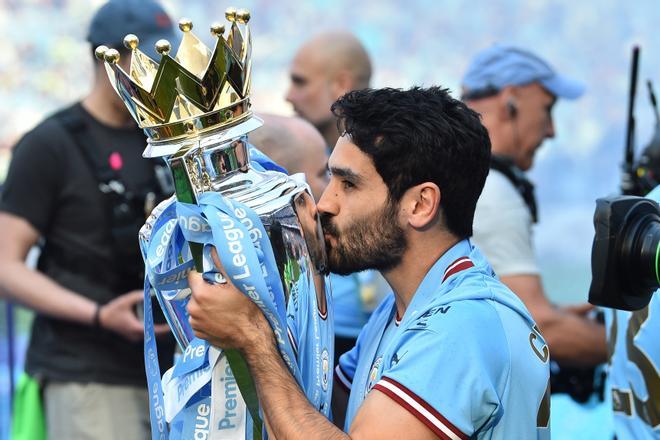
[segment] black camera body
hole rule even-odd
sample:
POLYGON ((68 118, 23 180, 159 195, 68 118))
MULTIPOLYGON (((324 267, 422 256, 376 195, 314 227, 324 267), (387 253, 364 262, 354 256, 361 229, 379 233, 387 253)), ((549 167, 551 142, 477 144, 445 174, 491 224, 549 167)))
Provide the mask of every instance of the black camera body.
POLYGON ((638 310, 644 308, 649 302, 654 292, 660 285, 659 269, 660 247, 660 208, 656 202, 651 199, 633 196, 616 196, 607 198, 598 199, 594 217, 595 235, 592 251, 592 281, 589 293, 589 302, 595 305, 623 310, 638 310))

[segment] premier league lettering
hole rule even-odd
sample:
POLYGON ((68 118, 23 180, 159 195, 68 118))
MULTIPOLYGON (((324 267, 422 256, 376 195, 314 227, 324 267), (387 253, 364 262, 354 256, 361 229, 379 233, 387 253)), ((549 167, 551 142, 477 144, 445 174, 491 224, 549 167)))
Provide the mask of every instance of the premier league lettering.
POLYGON ((246 258, 242 253, 243 249, 240 240, 244 237, 243 232, 239 229, 235 228, 235 224, 233 220, 224 213, 218 213, 222 227, 223 225, 225 235, 228 241, 228 248, 230 252, 234 254, 232 258, 233 265, 243 270, 231 277, 235 280, 243 280, 251 275, 249 268, 246 264, 246 258))
POLYGON ((196 423, 195 422, 194 439, 197 440, 205 440, 209 438, 209 433, 210 419, 211 409, 209 405, 202 403, 197 406, 197 415, 195 419, 196 423))
POLYGON ((231 369, 227 366, 225 370, 225 377, 220 378, 223 384, 225 401, 224 416, 218 423, 218 429, 221 430, 232 429, 236 428, 236 419, 238 416, 236 409, 238 405, 237 396, 238 389, 231 369))

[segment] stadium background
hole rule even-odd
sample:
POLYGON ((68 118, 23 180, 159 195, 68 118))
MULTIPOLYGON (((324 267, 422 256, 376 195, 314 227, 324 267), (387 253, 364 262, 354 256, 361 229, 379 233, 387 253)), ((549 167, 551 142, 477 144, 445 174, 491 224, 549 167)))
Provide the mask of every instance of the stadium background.
MULTIPOLYGON (((288 84, 288 65, 298 45, 314 33, 328 29, 350 29, 364 42, 374 65, 373 87, 441 84, 460 95, 460 79, 471 57, 479 50, 497 41, 517 44, 538 52, 561 72, 583 80, 589 86, 586 95, 576 102, 561 101, 555 110, 556 138, 545 143, 530 174, 536 183, 541 222, 536 226, 535 239, 547 291, 555 303, 585 302, 590 279, 590 253, 593 234, 592 218, 595 198, 618 192, 625 131, 630 51, 632 44, 641 44, 642 50, 637 110, 637 151, 651 138, 655 123, 642 80, 655 79, 660 89, 660 4, 655 0, 628 2, 612 0, 496 0, 492 1, 430 0, 361 1, 349 0, 261 0, 245 1, 165 0, 164 4, 174 19, 184 16, 192 18, 196 35, 210 43, 208 27, 212 21, 224 21, 224 9, 230 5, 247 8, 252 12, 251 27, 253 34, 253 103, 256 110, 289 114, 292 108, 283 100, 288 84)), ((0 122, 0 182, 4 179, 13 143, 48 113, 81 97, 90 87, 91 58, 85 38, 89 17, 102 0, 0 0, 0 122)), ((606 404, 573 405, 566 397, 554 396, 552 419, 553 438, 606 438, 611 427, 606 404)), ((7 438, 8 414, 8 374, 5 312, 3 303, 0 318, 0 440, 7 438)), ((18 322, 18 363, 21 367, 30 314, 21 311, 18 322)))

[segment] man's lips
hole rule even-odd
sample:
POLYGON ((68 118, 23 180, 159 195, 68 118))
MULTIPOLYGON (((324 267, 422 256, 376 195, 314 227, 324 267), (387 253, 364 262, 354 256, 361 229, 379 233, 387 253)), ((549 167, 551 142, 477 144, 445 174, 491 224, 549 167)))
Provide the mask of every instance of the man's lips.
POLYGON ((336 244, 336 238, 332 235, 326 232, 324 232, 324 237, 326 244, 327 247, 332 246, 335 242, 336 244))

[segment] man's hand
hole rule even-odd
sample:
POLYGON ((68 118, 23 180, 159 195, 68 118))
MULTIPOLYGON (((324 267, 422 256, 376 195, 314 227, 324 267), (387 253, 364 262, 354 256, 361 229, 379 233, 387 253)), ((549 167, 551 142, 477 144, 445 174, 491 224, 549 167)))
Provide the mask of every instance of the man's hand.
POLYGON ((214 248, 212 254, 216 267, 227 281, 222 284, 211 284, 202 278, 202 274, 192 271, 188 277, 189 285, 192 291, 192 296, 187 307, 190 317, 190 323, 196 336, 209 341, 212 345, 225 349, 235 348, 244 351, 251 348, 258 341, 269 341, 273 339, 272 331, 266 319, 256 305, 239 290, 231 281, 222 265, 214 248))
MULTIPOLYGON (((134 306, 143 301, 143 291, 139 290, 133 290, 114 299, 100 308, 99 317, 99 323, 102 328, 116 332, 131 341, 135 342, 143 339, 144 333, 144 329, 143 322, 139 320, 134 311, 134 306)), ((168 333, 169 329, 167 324, 158 324, 154 326, 154 332, 156 336, 168 333)))
POLYGON ((591 311, 595 310, 595 306, 588 303, 578 304, 560 306, 559 309, 572 314, 579 316, 586 317, 591 311))

